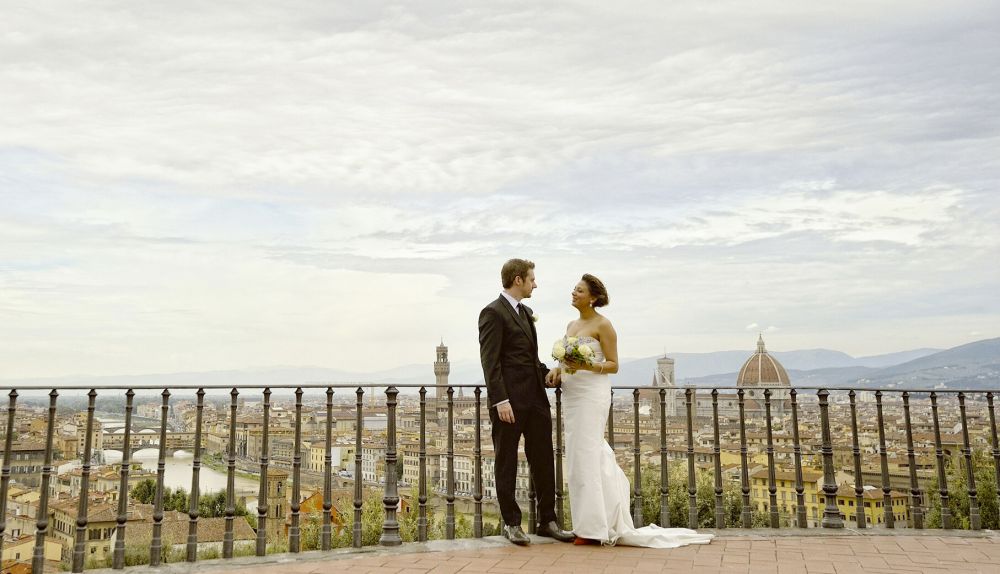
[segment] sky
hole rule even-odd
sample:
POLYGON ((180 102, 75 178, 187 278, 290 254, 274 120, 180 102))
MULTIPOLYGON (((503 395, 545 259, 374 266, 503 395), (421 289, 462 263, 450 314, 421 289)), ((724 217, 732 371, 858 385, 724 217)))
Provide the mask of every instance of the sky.
POLYGON ((612 2, 217 2, 5 2, 0 48, 0 379, 314 366, 361 372, 434 361, 434 346, 444 339, 455 362, 478 360, 477 312, 500 293, 499 268, 511 256, 535 261, 538 287, 531 301, 542 342, 558 338, 575 314, 568 296, 583 272, 606 282, 621 357, 753 348, 760 332, 772 350, 831 348, 859 356, 923 347, 944 348, 1000 335, 1000 6, 991 1, 786 2, 782 1, 612 2))

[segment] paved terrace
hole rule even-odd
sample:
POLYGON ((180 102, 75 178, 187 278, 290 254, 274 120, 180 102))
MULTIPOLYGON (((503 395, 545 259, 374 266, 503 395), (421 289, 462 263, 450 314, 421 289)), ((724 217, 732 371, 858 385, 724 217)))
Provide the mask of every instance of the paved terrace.
MULTIPOLYGON (((394 574, 477 572, 481 573, 560 574, 599 572, 614 574, 662 572, 693 574, 725 573, 828 574, 949 573, 1000 574, 1000 532, 947 532, 941 531, 860 533, 849 530, 838 532, 770 532, 726 530, 712 544, 664 550, 623 547, 606 548, 558 543, 532 536, 535 543, 526 548, 516 547, 499 537, 409 544, 391 549, 375 547, 358 550, 341 549, 330 552, 309 552, 200 562, 195 565, 176 563, 153 569, 146 567, 128 568, 130 574, 189 574, 205 572, 211 574, 328 574, 336 572, 394 574)), ((105 570, 88 572, 110 574, 121 571, 105 570)))

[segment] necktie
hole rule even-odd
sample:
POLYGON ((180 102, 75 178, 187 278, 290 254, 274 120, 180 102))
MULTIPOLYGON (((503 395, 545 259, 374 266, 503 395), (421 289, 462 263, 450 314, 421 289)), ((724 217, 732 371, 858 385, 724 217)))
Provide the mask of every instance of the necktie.
POLYGON ((530 324, 524 307, 522 304, 518 303, 516 310, 520 319, 525 327, 530 331, 530 324))

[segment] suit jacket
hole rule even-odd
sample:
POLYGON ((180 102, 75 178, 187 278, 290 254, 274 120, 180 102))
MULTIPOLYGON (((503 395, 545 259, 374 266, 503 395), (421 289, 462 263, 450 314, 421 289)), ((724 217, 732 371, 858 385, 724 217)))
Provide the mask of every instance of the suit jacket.
POLYGON ((479 334, 481 359, 490 408, 502 401, 509 400, 512 407, 521 409, 533 406, 550 407, 543 380, 549 369, 538 358, 537 336, 531 310, 522 304, 524 314, 522 318, 502 295, 482 309, 479 319, 479 334))

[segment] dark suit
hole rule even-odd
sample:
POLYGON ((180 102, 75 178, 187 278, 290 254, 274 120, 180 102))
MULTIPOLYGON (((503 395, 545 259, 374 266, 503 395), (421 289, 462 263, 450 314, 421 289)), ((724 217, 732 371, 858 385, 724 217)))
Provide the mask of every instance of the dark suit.
POLYGON ((514 526, 521 524, 521 511, 515 500, 518 445, 523 434, 525 438, 525 452, 538 502, 538 519, 542 524, 556 519, 554 504, 555 488, 551 414, 544 383, 548 368, 538 360, 537 336, 531 310, 523 305, 520 315, 502 295, 482 309, 479 319, 479 334, 481 358, 487 390, 495 456, 495 474, 497 497, 504 523, 514 526), (510 424, 500 420, 495 405, 509 399, 516 423, 510 424))

